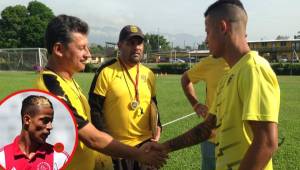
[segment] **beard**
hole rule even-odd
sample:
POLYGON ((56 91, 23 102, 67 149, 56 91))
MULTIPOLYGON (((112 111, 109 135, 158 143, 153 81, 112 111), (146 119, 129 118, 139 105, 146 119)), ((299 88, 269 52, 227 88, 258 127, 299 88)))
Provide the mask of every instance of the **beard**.
POLYGON ((131 63, 139 64, 137 63, 141 62, 142 58, 143 58, 143 54, 132 54, 131 56, 130 54, 129 61, 131 63))

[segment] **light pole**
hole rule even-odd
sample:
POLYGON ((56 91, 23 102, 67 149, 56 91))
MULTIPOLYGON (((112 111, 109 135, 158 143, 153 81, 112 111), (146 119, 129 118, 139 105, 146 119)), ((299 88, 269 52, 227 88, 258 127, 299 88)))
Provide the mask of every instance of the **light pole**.
POLYGON ((151 48, 149 41, 149 39, 147 39, 147 49, 146 54, 147 52, 146 59, 146 63, 148 63, 149 53, 149 48, 151 48))

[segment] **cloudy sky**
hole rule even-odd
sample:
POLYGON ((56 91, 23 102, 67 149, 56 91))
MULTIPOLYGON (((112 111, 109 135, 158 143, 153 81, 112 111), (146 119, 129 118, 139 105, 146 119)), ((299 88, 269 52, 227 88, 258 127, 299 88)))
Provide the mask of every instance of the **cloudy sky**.
MULTIPOLYGON (((206 9, 214 0, 136 0, 76 0, 39 0, 53 10, 54 14, 57 15, 62 13, 79 17, 87 21, 91 28, 89 37, 91 42, 100 43, 107 41, 116 41, 120 30, 124 25, 131 24, 135 24, 141 27, 144 32, 162 34, 167 37, 170 42, 174 42, 174 45, 188 45, 192 46, 196 43, 202 42, 205 37, 204 24, 204 19, 203 14, 206 9)), ((286 1, 280 0, 243 0, 244 5, 248 13, 249 18, 248 31, 248 40, 273 39, 280 35, 284 35, 292 37, 300 30, 300 0, 290 0, 286 1)), ((30 0, 0 0, 0 11, 9 6, 13 6, 17 4, 27 5, 30 0)))

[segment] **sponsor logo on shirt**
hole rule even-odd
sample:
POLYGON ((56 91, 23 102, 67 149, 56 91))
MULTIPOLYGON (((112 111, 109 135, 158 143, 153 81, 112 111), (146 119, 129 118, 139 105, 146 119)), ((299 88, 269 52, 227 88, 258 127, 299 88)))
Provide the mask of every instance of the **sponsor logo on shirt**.
POLYGON ((46 162, 42 162, 38 164, 37 169, 38 170, 50 170, 50 165, 46 162))

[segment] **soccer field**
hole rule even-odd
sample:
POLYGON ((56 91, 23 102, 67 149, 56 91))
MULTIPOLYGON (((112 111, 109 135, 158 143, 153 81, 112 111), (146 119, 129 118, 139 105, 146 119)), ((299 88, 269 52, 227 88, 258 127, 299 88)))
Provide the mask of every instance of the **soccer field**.
MULTIPOLYGON (((279 119, 279 137, 285 139, 283 144, 279 148, 277 152, 273 158, 275 170, 300 170, 300 136, 299 132, 300 128, 300 76, 278 76, 281 92, 281 103, 279 119)), ((170 75, 166 76, 161 76, 157 77, 157 95, 162 124, 166 123, 189 114, 193 112, 184 95, 180 85, 180 76, 176 75, 170 75)), ((32 88, 36 77, 36 73, 30 72, 0 72, 0 98, 2 99, 9 94, 17 90, 32 88)), ((199 145, 171 153, 167 165, 162 169, 200 169, 200 147, 199 145)), ((178 135, 193 127, 203 120, 194 115, 168 125, 163 128, 161 142, 178 135)), ((88 73, 81 73, 75 77, 85 93, 87 95, 93 74, 88 73)), ((198 84, 196 88, 202 102, 204 100, 204 96, 202 95, 205 91, 203 84, 198 84)))

